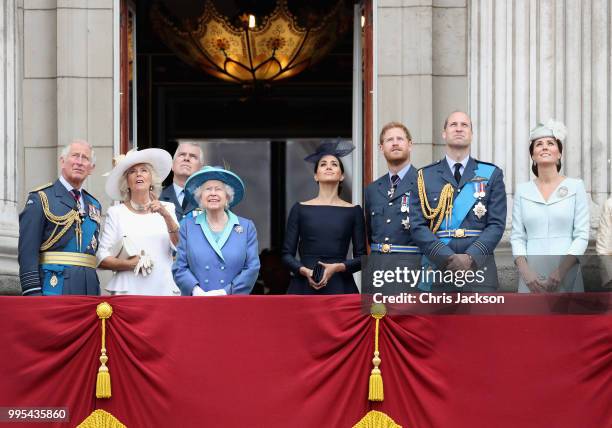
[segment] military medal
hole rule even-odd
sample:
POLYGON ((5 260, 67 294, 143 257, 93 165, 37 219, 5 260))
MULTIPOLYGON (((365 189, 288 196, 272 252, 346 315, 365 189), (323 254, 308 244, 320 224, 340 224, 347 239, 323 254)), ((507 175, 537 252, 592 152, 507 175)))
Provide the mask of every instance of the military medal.
POLYGON ((474 187, 475 191, 473 195, 475 199, 476 198, 478 199, 480 198, 484 198, 486 194, 485 193, 485 183, 481 181, 482 182, 474 182, 474 187))
POLYGON ((238 233, 242 233, 243 231, 243 229, 241 225, 236 225, 234 228, 234 230, 238 233))
POLYGON ((97 250, 97 244, 98 246, 97 240, 95 236, 93 236, 91 241, 90 245, 94 252, 97 250))
POLYGON ((51 277, 49 283, 49 284, 53 287, 57 286, 58 282, 58 279, 56 274, 54 272, 51 277))
POLYGON ((409 211, 409 196, 410 195, 406 194, 402 196, 401 202, 401 206, 400 211, 403 213, 408 213, 409 211))
POLYGON ((402 225, 406 231, 407 230, 410 228, 410 224, 409 217, 405 217, 407 218, 403 220, 401 220, 402 225))
POLYGON ((388 191, 387 193, 389 198, 392 198, 395 190, 395 188, 391 187, 388 191))
POLYGON ((95 206, 90 204, 89 207, 89 217, 94 221, 98 223, 100 223, 101 219, 100 212, 95 206))
POLYGON ((474 206, 473 211, 477 218, 480 219, 486 214, 487 210, 484 204, 480 201, 474 206))

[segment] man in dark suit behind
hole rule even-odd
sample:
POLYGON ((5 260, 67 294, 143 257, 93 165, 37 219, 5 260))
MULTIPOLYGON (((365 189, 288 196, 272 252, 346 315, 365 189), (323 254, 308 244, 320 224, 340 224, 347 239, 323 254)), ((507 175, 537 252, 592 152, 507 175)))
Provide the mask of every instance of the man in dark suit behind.
POLYGON ((372 252, 385 253, 402 253, 415 254, 419 252, 412 239, 411 235, 409 213, 411 198, 415 197, 417 176, 416 170, 411 164, 412 139, 409 130, 401 122, 390 122, 383 127, 380 134, 379 147, 387 162, 389 171, 365 188, 365 214, 368 239, 372 252))
POLYGON ((174 203, 177 220, 180 222, 186 215, 197 207, 184 198, 184 188, 186 180, 195 172, 201 169, 204 164, 203 150, 199 144, 195 142, 183 142, 178 145, 173 158, 173 163, 172 167, 173 175, 173 183, 165 187, 160 196, 160 200, 174 203))

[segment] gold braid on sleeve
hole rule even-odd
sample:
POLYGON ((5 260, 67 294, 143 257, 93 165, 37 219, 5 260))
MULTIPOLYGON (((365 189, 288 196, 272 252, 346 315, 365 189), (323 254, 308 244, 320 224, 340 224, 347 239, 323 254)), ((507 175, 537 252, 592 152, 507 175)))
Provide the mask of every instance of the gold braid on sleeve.
POLYGON ((448 183, 442 188, 437 207, 433 208, 430 205, 427 197, 423 175, 423 171, 419 169, 417 182, 418 186, 418 191, 421 208, 424 217, 430 221, 430 225, 429 226, 433 233, 437 232, 445 216, 448 219, 452 213, 454 189, 452 185, 448 183))
POLYGON ((44 251, 48 249, 61 239, 74 223, 76 222, 76 231, 78 247, 80 251, 82 234, 81 227, 81 219, 79 213, 75 210, 71 210, 66 214, 62 216, 57 216, 50 211, 48 199, 46 195, 43 191, 39 191, 38 194, 41 200, 43 211, 45 216, 51 223, 55 224, 55 228, 47 240, 43 242, 40 248, 40 251, 44 251), (63 229, 58 230, 61 225, 63 229))

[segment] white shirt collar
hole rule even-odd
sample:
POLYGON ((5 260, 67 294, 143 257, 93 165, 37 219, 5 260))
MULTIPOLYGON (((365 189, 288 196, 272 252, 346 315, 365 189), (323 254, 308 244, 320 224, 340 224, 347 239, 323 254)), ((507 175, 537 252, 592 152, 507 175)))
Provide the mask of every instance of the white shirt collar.
MULTIPOLYGON (((62 184, 67 190, 69 192, 71 192, 73 188, 74 189, 75 189, 63 176, 62 174, 61 176, 60 174, 59 179, 62 184)), ((82 191, 82 188, 78 188, 77 190, 82 191)))
POLYGON ((460 169, 460 173, 462 174, 466 167, 470 156, 469 155, 467 156, 462 160, 458 162, 447 155, 445 155, 446 160, 449 167, 452 173, 454 173, 454 166, 456 163, 460 163, 462 165, 460 169))
MULTIPOLYGON (((399 171, 398 170, 397 174, 400 178, 400 180, 404 180, 403 179, 407 173, 411 166, 411 164, 409 164, 407 165, 399 171)), ((391 181, 391 177, 396 174, 393 174, 390 170, 389 172, 389 178, 391 181)))
POLYGON ((182 187, 173 182, 173 186, 175 193, 177 197, 178 198, 181 193, 182 192, 184 191, 184 187, 182 187))

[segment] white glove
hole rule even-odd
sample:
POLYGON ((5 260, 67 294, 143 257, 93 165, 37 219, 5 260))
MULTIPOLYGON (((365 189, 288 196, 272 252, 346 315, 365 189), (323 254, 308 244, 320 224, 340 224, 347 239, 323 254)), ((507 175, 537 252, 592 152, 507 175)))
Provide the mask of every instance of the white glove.
POLYGON ((153 264, 151 257, 147 254, 142 249, 139 261, 136 266, 134 270, 134 274, 137 275, 140 273, 145 277, 150 274, 151 274, 152 270, 153 264))
POLYGON ((196 285, 197 286, 194 286, 192 293, 193 296, 202 296, 206 295, 206 292, 200 287, 196 285))
POLYGON ((213 290, 206 292, 205 290, 204 294, 208 296, 214 296, 227 295, 226 291, 223 289, 216 289, 218 290, 213 290))

